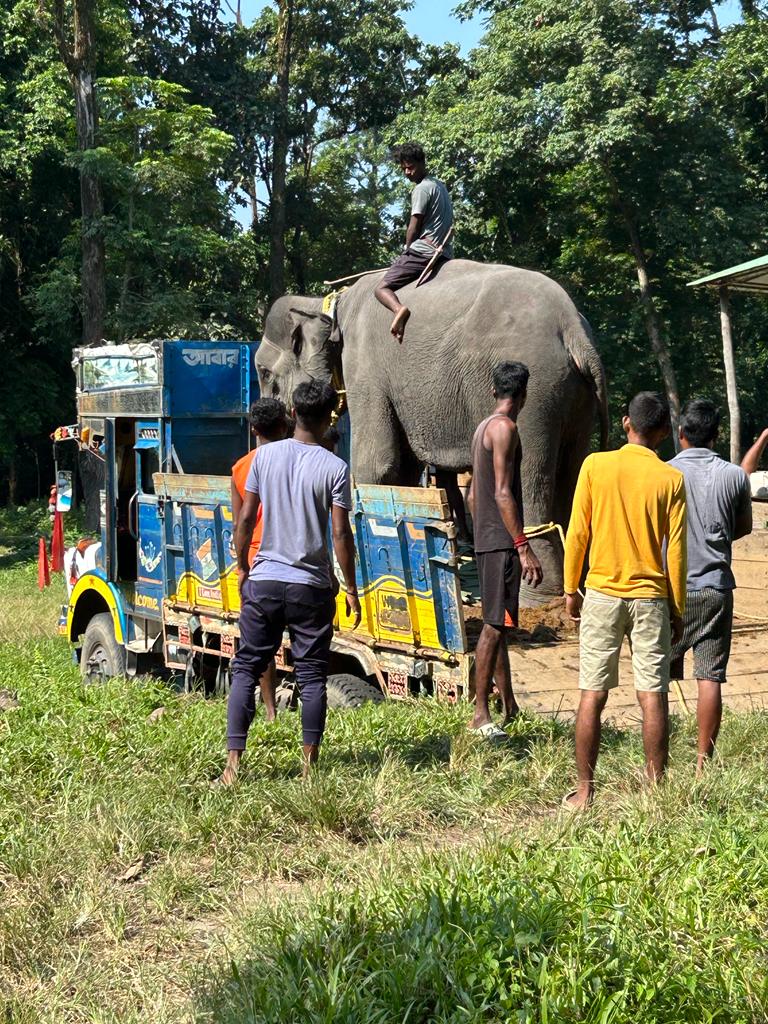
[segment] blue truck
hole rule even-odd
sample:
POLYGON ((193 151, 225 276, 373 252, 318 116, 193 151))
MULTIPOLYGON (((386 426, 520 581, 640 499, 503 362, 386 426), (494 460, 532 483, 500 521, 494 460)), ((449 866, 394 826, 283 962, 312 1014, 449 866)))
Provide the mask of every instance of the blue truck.
MULTIPOLYGON (((62 611, 60 631, 73 644, 83 675, 92 678, 159 670, 182 674, 187 688, 201 684, 225 694, 229 684, 231 659, 239 643, 239 605, 230 496, 230 466, 252 446, 247 411, 259 392, 254 358, 258 343, 172 340, 75 351, 80 448, 99 463, 100 550, 94 567, 79 576, 62 611)), ((354 491, 353 520, 362 621, 356 631, 347 623, 341 574, 329 688, 330 706, 355 706, 363 701, 431 694, 451 702, 469 695, 474 658, 461 598, 455 530, 443 490, 360 485, 354 491)), ((288 637, 277 654, 281 704, 296 701, 288 637)))

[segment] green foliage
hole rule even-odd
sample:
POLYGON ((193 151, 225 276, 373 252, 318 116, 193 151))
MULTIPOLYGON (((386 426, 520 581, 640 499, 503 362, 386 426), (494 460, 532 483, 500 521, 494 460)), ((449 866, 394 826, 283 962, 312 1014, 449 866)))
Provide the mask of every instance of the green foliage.
MULTIPOLYGON (((633 231, 647 263, 656 306, 669 342, 683 397, 704 390, 724 394, 718 322, 711 296, 686 289, 689 280, 764 252, 768 244, 765 189, 766 22, 757 20, 719 33, 706 4, 650 4, 620 0, 582 0, 568 7, 550 0, 520 0, 514 4, 478 3, 465 7, 490 13, 487 36, 460 71, 450 74, 397 123, 398 135, 422 133, 460 201, 459 247, 475 257, 521 264, 549 271, 566 285, 593 325, 609 374, 614 408, 637 389, 658 384, 637 286, 637 256, 633 231)), ((756 369, 762 390, 768 381, 767 352, 760 336, 768 322, 765 306, 756 335, 754 307, 743 321, 741 303, 736 303, 740 380, 747 384, 756 369)), ((750 433, 764 414, 759 406, 747 404, 746 417, 750 433)))

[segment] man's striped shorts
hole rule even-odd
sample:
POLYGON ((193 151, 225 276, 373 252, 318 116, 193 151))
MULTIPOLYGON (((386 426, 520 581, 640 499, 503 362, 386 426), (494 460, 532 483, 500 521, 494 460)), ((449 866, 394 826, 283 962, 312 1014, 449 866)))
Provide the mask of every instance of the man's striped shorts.
POLYGON ((671 679, 682 679, 684 654, 689 650, 693 649, 693 674, 695 678, 724 683, 730 653, 733 617, 733 590, 720 591, 713 588, 706 588, 687 592, 683 640, 673 647, 670 671, 671 679))

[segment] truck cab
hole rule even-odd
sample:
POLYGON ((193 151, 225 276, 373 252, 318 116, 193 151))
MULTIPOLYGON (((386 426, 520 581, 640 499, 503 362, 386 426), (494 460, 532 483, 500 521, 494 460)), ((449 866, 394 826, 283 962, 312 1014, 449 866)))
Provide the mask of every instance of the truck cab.
POLYGON ((155 477, 160 473, 197 474, 224 474, 250 446, 248 408, 258 395, 254 342, 169 341, 78 349, 74 355, 80 435, 87 437, 93 459, 102 459, 99 508, 101 552, 97 568, 79 578, 72 592, 61 629, 71 641, 78 642, 98 614, 100 643, 84 642, 79 650, 84 670, 108 672, 135 671, 141 655, 159 651, 164 593, 163 498, 156 492, 155 477), (103 643, 108 615, 116 643, 103 643))

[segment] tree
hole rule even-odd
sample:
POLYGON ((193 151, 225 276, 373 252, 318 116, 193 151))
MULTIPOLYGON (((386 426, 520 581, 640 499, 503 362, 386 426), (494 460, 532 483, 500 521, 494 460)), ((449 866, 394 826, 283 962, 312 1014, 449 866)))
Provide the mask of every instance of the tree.
POLYGON ((95 9, 93 0, 72 0, 71 6, 64 0, 48 0, 47 9, 61 60, 68 73, 74 98, 78 148, 81 156, 80 167, 81 238, 82 254, 81 276, 82 298, 82 341, 84 345, 100 343, 104 336, 106 309, 104 232, 103 228, 104 210, 102 190, 97 167, 90 157, 97 144, 98 112, 95 91, 95 9))
MULTIPOLYGON (((689 327, 695 314, 685 285, 703 260, 759 236, 764 219, 734 141, 734 131, 708 93, 694 95, 683 87, 686 77, 703 57, 722 52, 724 35, 712 26, 708 6, 695 0, 684 4, 582 0, 567 8, 552 0, 465 4, 465 13, 483 9, 490 15, 488 35, 462 71, 447 78, 398 123, 397 134, 410 134, 421 121, 459 197, 461 212, 470 209, 471 246, 502 260, 532 263, 561 277, 609 343, 605 355, 615 378, 648 380, 646 367, 633 352, 639 313, 675 418, 680 403, 681 383, 695 377, 690 358, 673 359, 673 328, 689 327), (726 224, 731 236, 724 247, 723 235, 726 224), (638 284, 630 291, 629 272, 638 284)), ((689 346, 692 340, 682 329, 678 336, 689 346)))
POLYGON ((66 161, 69 144, 68 86, 59 66, 52 41, 36 20, 33 0, 25 0, 0 8, 0 353, 4 362, 0 382, 0 480, 4 482, 3 494, 12 504, 38 491, 38 469, 50 464, 50 444, 47 439, 51 426, 70 421, 75 409, 71 365, 71 318, 64 336, 39 337, 30 298, 44 268, 56 257, 78 216, 78 178, 66 161))
POLYGON ((274 41, 276 86, 273 137, 273 165, 270 198, 269 302, 273 302, 285 292, 285 258, 286 186, 289 134, 289 99, 293 14, 294 0, 278 0, 277 28, 274 41))

